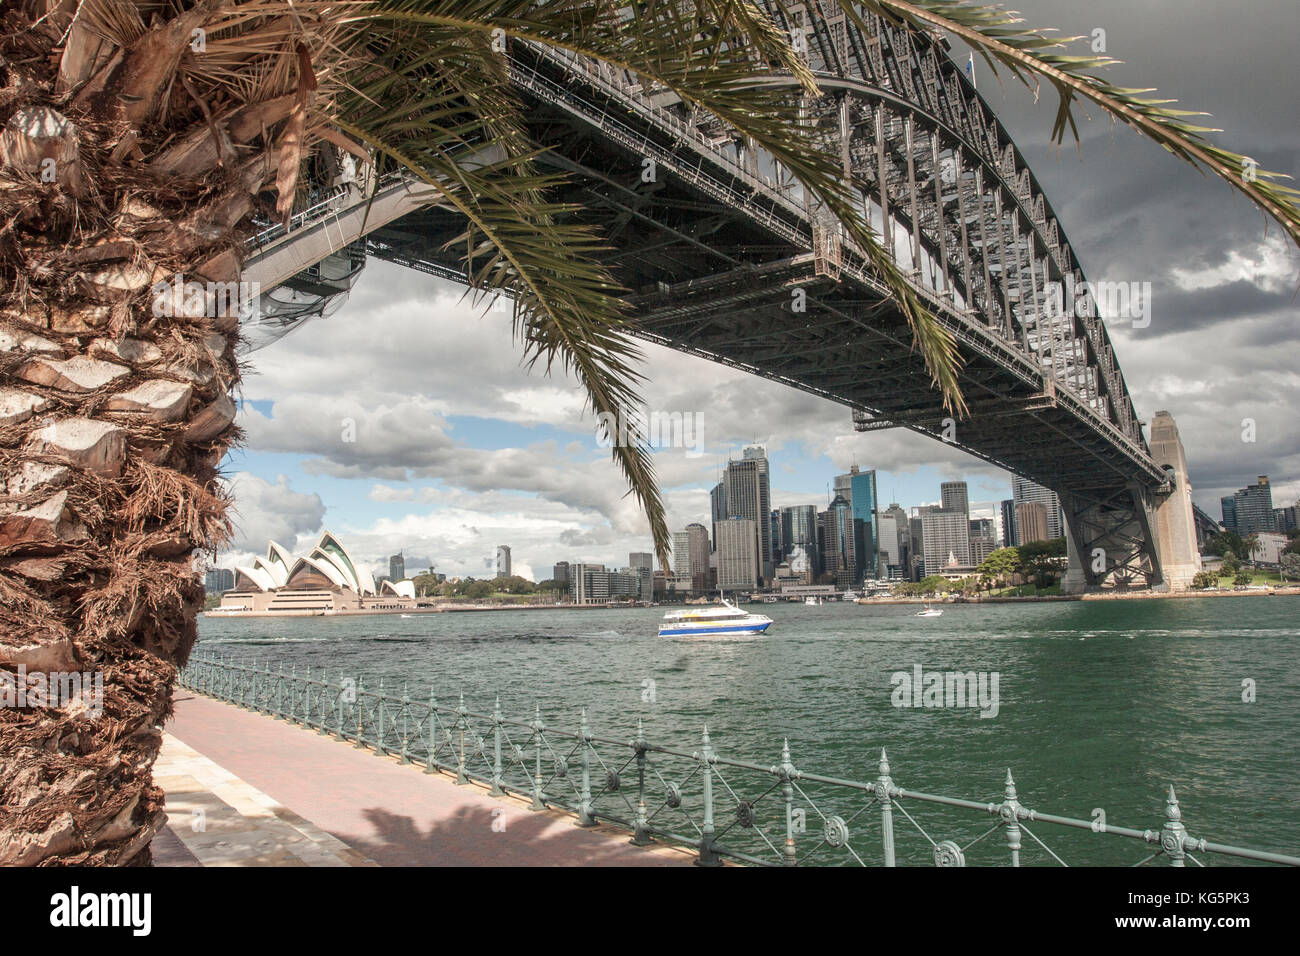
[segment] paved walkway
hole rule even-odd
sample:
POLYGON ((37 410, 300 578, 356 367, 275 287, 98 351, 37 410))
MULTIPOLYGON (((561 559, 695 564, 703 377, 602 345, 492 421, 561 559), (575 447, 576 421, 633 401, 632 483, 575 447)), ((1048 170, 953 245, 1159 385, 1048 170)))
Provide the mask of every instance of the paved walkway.
POLYGON ((613 827, 578 828, 572 816, 551 811, 531 812, 523 800, 491 797, 480 784, 457 786, 448 775, 432 774, 303 728, 180 690, 154 777, 167 793, 168 829, 155 840, 155 858, 160 865, 364 865, 668 866, 692 864, 694 853, 672 847, 633 848, 627 832, 613 827))

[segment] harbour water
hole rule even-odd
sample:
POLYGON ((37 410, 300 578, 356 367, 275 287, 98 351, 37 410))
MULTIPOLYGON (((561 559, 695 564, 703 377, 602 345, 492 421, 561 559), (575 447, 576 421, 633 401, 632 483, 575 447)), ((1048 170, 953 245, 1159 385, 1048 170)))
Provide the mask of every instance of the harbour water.
MULTIPOLYGON (((630 738, 640 717, 648 739, 687 750, 697 747, 705 724, 719 753, 764 764, 778 764, 783 740, 788 739, 794 764, 803 770, 863 781, 875 779, 881 747, 887 747, 894 781, 905 788, 983 801, 1000 802, 1007 767, 1014 773, 1021 802, 1037 810, 1089 820, 1102 810, 1109 825, 1158 830, 1164 821, 1165 787, 1174 783, 1189 832, 1212 841, 1300 854, 1300 754, 1300 603, 1291 597, 946 606, 939 618, 917 619, 917 606, 762 605, 775 622, 768 633, 750 638, 659 638, 655 633, 664 608, 467 613, 241 620, 201 619, 199 651, 331 677, 362 677, 365 686, 453 703, 463 693, 468 708, 487 713, 499 693, 504 714, 528 720, 536 703, 548 725, 574 728, 585 705, 594 733, 630 738), (920 672, 976 672, 997 689, 996 708, 900 706, 899 684, 920 672)), ((1136 862, 1146 851, 1083 835, 1066 835, 1072 863, 1136 862)))

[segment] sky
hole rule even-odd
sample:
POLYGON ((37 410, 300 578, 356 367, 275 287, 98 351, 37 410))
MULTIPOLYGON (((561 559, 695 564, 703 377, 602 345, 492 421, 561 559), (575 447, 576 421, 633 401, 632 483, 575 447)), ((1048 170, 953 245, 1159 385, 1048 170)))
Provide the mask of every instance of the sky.
MULTIPOLYGON (((491 576, 496 545, 511 545, 514 573, 542 581, 559 559, 625 565, 629 551, 652 551, 648 525, 597 435, 574 380, 521 367, 507 316, 473 308, 455 284, 371 260, 346 306, 248 357, 238 421, 245 438, 222 466, 234 496, 235 536, 217 563, 231 567, 275 539, 295 553, 305 552, 328 527, 358 559, 386 573, 388 555, 403 549, 409 573, 431 566, 448 575, 491 576)), ((1091 281, 1151 281, 1154 307, 1148 328, 1107 325, 1141 418, 1165 408, 1175 416, 1185 445, 1195 501, 1217 519, 1220 497, 1268 473, 1277 507, 1300 500, 1300 304, 1300 255, 1239 195, 1094 112, 1081 120, 1082 145, 1057 150, 1048 142, 1056 97, 1045 90, 1040 103, 1008 77, 1004 88, 977 58, 975 80, 1031 164, 1091 281), (1253 441, 1243 440, 1245 420, 1253 421, 1253 441)), ((691 416, 693 441, 656 452, 655 462, 673 530, 709 517, 709 490, 728 459, 753 442, 767 446, 774 506, 825 503, 831 478, 852 466, 875 469, 880 500, 909 507, 938 502, 940 481, 966 479, 972 503, 1010 498, 1010 475, 942 443, 902 430, 855 434, 848 410, 805 393, 657 346, 642 345, 646 408, 691 416)), ((1105 30, 1106 53, 1125 62, 1111 71, 1118 85, 1151 87, 1212 115, 1218 142, 1257 160, 1261 169, 1300 173, 1300 108, 1292 80, 1300 7, 1294 0, 1247 0, 1231 5, 1196 0, 1089 0, 1018 0, 1026 22, 1079 36, 1105 30)))

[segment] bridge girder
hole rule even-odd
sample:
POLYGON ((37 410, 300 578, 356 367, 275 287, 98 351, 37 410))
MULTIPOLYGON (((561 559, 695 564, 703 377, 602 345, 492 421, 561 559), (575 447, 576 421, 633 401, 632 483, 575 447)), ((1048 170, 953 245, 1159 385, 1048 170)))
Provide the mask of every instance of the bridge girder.
MULTIPOLYGON (((1150 455, 1103 321, 1087 310, 1053 313, 1051 283, 1083 283, 1083 274, 1047 200, 1013 142, 937 39, 868 16, 866 32, 797 2, 786 7, 811 32, 808 61, 824 92, 820 98, 799 100, 800 114, 843 159, 847 179, 882 230, 881 243, 915 279, 918 295, 956 339, 963 364, 960 380, 972 413, 955 424, 961 449, 1083 502, 1071 520, 1089 541, 1090 510, 1105 514, 1115 546, 1114 568, 1089 583, 1097 585, 1129 573, 1134 563, 1118 553, 1127 528, 1138 527, 1163 476, 1150 455)), ((819 211, 774 168, 761 175, 761 159, 672 104, 665 91, 641 90, 629 77, 563 52, 517 43, 511 53, 510 78, 530 103, 534 135, 551 150, 541 158, 569 176, 566 200, 616 245, 607 263, 630 293, 642 337, 823 396, 862 414, 941 438, 948 419, 905 323, 863 252, 840 238, 818 239, 819 211), (654 158, 660 177, 646 185, 640 176, 644 158, 654 158)), ((463 227, 447 209, 425 208, 378 230, 367 240, 370 254, 440 276, 463 276, 463 266, 442 244, 463 227)), ((1145 575, 1159 577, 1159 564, 1148 554, 1145 575)))

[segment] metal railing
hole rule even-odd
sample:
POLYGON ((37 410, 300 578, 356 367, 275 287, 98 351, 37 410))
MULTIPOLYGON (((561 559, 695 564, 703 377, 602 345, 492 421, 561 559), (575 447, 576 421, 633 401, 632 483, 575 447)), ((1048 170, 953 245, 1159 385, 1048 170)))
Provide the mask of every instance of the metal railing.
POLYGON ((900 865, 964 866, 968 863, 1018 866, 1026 862, 1069 865, 1035 833, 1042 825, 1130 844, 1145 856, 1124 862, 1140 866, 1162 857, 1170 866, 1206 865, 1203 856, 1300 866, 1300 857, 1215 843, 1188 833, 1172 785, 1167 792, 1164 822, 1156 829, 1134 829, 1040 812, 1021 804, 1009 769, 998 802, 962 799, 909 790, 896 785, 883 749, 875 780, 855 781, 804 771, 794 766, 787 740, 775 765, 725 757, 715 750, 705 727, 699 747, 688 751, 648 740, 639 719, 634 738, 621 739, 593 734, 584 707, 573 730, 549 726, 537 707, 530 721, 503 716, 499 698, 489 714, 440 702, 432 694, 424 700, 365 689, 361 679, 312 673, 198 655, 181 672, 181 687, 335 737, 399 761, 453 775, 457 784, 482 783, 495 795, 509 794, 529 799, 531 810, 560 809, 574 813, 580 826, 612 823, 629 830, 636 846, 658 841, 696 848, 700 865, 717 865, 726 860, 759 865, 900 865), (957 822, 938 815, 943 809, 965 811, 957 822))

